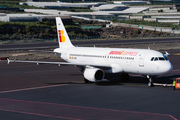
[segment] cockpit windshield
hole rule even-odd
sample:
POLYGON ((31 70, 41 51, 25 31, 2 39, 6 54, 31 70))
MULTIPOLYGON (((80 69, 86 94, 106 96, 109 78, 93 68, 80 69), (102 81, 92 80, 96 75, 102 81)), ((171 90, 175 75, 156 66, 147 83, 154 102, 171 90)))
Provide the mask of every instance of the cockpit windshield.
POLYGON ((163 57, 159 57, 160 62, 161 61, 164 61, 166 59, 163 57))
POLYGON ((154 59, 154 57, 152 57, 151 60, 152 62, 154 59))
POLYGON ((158 61, 158 59, 159 58, 155 57, 154 61, 158 61))
POLYGON ((153 57, 152 56, 151 61, 167 61, 168 60, 166 56, 164 54, 163 57, 153 57))
POLYGON ((177 80, 177 83, 180 83, 180 80, 177 80))

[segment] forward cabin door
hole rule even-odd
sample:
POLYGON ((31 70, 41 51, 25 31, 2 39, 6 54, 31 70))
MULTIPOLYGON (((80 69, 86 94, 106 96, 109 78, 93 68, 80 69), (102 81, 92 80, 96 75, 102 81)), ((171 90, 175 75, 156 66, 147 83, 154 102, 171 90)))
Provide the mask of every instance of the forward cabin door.
POLYGON ((110 54, 106 54, 105 57, 105 61, 109 61, 110 56, 108 55, 110 54))
POLYGON ((144 59, 146 55, 146 53, 143 53, 139 55, 140 59, 139 60, 139 65, 140 67, 144 67, 144 59))

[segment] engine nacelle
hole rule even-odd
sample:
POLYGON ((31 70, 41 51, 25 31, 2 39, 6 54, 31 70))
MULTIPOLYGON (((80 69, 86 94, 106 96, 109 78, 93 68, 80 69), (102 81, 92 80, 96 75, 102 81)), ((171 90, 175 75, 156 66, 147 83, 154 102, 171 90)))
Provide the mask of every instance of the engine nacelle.
POLYGON ((99 82, 103 80, 105 75, 103 70, 102 70, 98 68, 97 68, 89 67, 91 68, 86 68, 84 72, 84 78, 85 78, 90 81, 93 82, 99 82))

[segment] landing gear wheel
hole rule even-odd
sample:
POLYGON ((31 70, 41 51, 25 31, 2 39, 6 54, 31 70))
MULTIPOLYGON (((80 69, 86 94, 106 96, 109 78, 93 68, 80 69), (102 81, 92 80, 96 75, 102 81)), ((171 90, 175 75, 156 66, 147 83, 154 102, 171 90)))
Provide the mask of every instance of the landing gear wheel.
POLYGON ((147 75, 148 80, 149 78, 148 87, 153 87, 154 86, 152 78, 152 76, 147 75))
POLYGON ((153 87, 154 86, 153 82, 148 82, 148 87, 153 87))
POLYGON ((85 78, 84 79, 84 83, 90 83, 90 81, 85 78))
POLYGON ((122 73, 120 77, 121 81, 126 82, 130 81, 129 80, 129 74, 125 73, 122 73))

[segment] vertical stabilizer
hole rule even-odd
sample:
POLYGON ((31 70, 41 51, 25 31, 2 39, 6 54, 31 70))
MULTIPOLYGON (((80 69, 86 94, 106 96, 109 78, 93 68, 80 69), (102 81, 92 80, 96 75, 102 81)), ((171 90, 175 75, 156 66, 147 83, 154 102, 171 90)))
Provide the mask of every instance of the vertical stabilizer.
POLYGON ((71 42, 67 33, 64 26, 60 17, 56 17, 56 21, 57 31, 58 37, 59 47, 62 48, 74 47, 71 42))

